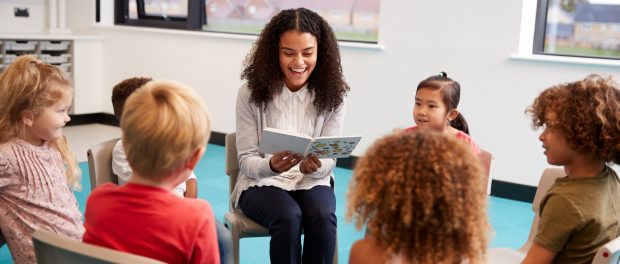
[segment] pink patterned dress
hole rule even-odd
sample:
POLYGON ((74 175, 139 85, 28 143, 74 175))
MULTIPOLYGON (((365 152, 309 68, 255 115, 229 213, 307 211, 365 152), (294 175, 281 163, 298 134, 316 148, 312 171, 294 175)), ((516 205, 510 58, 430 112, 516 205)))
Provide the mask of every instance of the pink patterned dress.
POLYGON ((65 175, 65 165, 58 151, 46 144, 39 147, 19 139, 13 139, 0 145, 0 228, 8 245, 15 263, 36 263, 31 235, 35 229, 43 229, 75 239, 80 240, 84 230, 82 223, 82 217, 75 197, 67 183, 65 175))

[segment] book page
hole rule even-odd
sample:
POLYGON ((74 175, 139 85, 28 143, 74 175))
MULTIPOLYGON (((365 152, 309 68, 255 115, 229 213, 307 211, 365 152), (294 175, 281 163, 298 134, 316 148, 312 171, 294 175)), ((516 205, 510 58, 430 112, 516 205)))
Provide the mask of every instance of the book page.
POLYGON ((262 153, 271 154, 283 151, 290 151, 303 156, 312 138, 297 132, 293 132, 279 129, 269 128, 265 128, 262 133, 258 151, 262 153))
POLYGON ((361 136, 346 136, 344 137, 321 137, 315 138, 311 144, 309 149, 307 155, 312 154, 316 155, 319 158, 341 158, 348 157, 361 139, 361 136))

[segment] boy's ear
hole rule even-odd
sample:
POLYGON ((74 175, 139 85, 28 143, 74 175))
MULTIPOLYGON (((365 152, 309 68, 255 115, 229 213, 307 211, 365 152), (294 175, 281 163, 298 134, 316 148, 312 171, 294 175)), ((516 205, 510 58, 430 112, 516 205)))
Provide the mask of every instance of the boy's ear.
POLYGON ((206 150, 206 148, 204 147, 200 147, 193 153, 187 161, 185 165, 186 168, 193 171, 204 154, 206 150))
POLYGON ((453 109, 449 111, 447 116, 448 120, 448 121, 452 121, 453 120, 459 115, 459 111, 457 109, 453 109))

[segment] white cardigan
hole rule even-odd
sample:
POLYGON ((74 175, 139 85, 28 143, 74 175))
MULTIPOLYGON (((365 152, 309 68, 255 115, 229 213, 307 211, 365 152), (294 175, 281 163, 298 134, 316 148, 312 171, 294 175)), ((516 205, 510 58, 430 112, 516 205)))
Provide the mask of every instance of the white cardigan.
MULTIPOLYGON (((271 155, 259 153, 258 148, 262 130, 273 124, 267 124, 264 108, 250 102, 251 91, 245 83, 239 90, 236 105, 236 142, 240 169, 236 184, 230 198, 235 209, 238 205, 238 199, 243 191, 254 186, 274 186, 288 191, 297 190, 306 190, 318 185, 330 186, 330 180, 333 176, 332 170, 336 163, 336 159, 321 159, 322 166, 316 172, 309 174, 304 174, 300 181, 294 180, 282 174, 272 171, 269 164, 271 155)), ((336 110, 317 115, 312 137, 327 136, 341 136, 346 104, 344 101, 336 110)), ((268 104, 267 110, 271 109, 268 104)))

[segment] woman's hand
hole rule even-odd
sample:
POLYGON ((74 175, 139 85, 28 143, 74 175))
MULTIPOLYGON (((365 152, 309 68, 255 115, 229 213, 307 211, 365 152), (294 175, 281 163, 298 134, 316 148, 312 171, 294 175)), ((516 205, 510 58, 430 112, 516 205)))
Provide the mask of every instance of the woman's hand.
POLYGON ((302 159, 301 155, 291 153, 290 151, 284 151, 276 153, 271 157, 270 162, 270 166, 271 170, 275 172, 280 173, 287 171, 299 163, 302 159))
POLYGON ((300 171, 304 174, 308 174, 316 172, 322 165, 321 161, 314 155, 310 155, 301 161, 300 167, 300 171))

